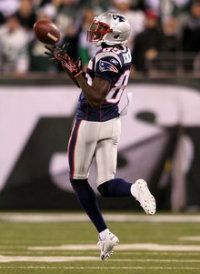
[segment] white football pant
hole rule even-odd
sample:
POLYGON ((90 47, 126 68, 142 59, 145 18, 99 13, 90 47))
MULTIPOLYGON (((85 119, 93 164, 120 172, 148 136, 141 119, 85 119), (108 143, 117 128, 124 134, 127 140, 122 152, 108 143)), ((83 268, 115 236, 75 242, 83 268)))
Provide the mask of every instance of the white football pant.
POLYGON ((75 121, 69 141, 68 148, 68 157, 70 169, 70 179, 87 179, 89 174, 89 170, 94 158, 96 162, 97 174, 97 186, 115 177, 117 164, 117 148, 120 137, 121 131, 121 123, 120 116, 116 118, 112 119, 105 122, 96 122, 83 120, 79 120, 75 121))

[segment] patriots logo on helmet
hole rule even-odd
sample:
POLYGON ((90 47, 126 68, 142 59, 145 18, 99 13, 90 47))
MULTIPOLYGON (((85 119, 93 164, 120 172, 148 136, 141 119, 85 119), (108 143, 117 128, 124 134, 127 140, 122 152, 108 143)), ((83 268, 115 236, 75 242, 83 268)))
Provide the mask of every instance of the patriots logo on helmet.
POLYGON ((109 71, 117 73, 120 71, 115 67, 117 66, 115 66, 109 62, 100 60, 99 66, 99 70, 102 72, 107 71, 109 71))
POLYGON ((125 22, 125 18, 123 16, 119 15, 113 15, 113 19, 116 20, 118 19, 120 23, 121 22, 125 22))

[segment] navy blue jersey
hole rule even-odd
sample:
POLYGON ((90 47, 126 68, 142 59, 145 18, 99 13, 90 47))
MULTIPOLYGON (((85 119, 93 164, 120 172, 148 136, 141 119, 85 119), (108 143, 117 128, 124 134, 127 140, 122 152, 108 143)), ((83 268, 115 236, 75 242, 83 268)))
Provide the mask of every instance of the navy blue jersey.
POLYGON ((131 62, 131 54, 130 49, 124 46, 117 47, 105 47, 98 51, 94 58, 92 58, 89 62, 86 74, 87 82, 91 87, 94 77, 99 77, 111 82, 111 87, 104 101, 100 107, 92 107, 88 102, 83 92, 80 94, 78 107, 77 109, 76 118, 79 119, 91 121, 106 121, 119 116, 118 104, 120 100, 124 90, 128 82, 130 72, 131 62))

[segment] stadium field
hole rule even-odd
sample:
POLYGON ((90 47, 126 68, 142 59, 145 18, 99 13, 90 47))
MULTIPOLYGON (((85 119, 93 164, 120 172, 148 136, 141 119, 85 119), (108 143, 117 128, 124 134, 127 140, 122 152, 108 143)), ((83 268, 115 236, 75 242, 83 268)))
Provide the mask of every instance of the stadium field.
POLYGON ((95 230, 85 215, 73 213, 69 214, 61 213, 0 213, 0 273, 3 274, 72 274, 98 273, 103 274, 120 274, 124 273, 131 274, 185 274, 200 273, 200 215, 189 215, 157 214, 154 216, 147 216, 143 214, 104 214, 107 220, 110 228, 120 239, 120 245, 116 247, 115 252, 109 260, 105 261, 100 261, 97 243, 97 235, 95 230))

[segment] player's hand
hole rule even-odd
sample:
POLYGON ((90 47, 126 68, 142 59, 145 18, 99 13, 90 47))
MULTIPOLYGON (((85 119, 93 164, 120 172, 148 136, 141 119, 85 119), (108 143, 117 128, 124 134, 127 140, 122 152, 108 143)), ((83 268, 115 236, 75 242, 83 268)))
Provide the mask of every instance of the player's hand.
POLYGON ((79 75, 83 73, 82 69, 81 68, 81 62, 79 58, 76 62, 73 61, 67 53, 66 51, 66 47, 65 43, 62 47, 54 46, 56 45, 52 46, 47 45, 44 47, 48 50, 44 53, 50 57, 50 60, 52 60, 60 64, 63 68, 63 69, 67 71, 69 75, 75 77, 75 78, 79 75))

